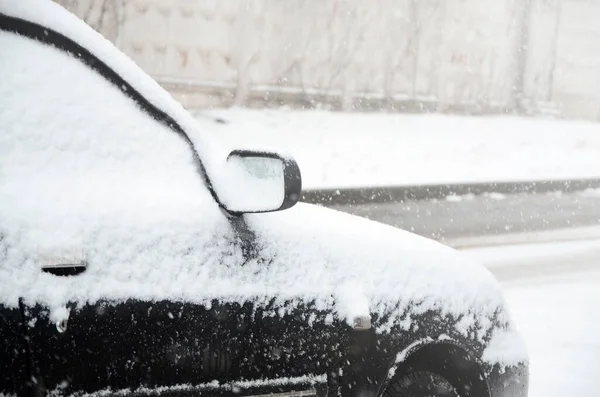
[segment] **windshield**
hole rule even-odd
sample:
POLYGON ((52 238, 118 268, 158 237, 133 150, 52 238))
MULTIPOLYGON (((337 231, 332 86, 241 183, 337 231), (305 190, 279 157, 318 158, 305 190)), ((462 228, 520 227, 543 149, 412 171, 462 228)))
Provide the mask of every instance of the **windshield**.
POLYGON ((91 220, 118 214, 147 219, 148 210, 160 216, 166 205, 173 210, 188 211, 192 207, 201 213, 216 206, 199 173, 193 151, 171 128, 155 120, 111 82, 65 52, 33 40, 3 31, 0 36, 2 50, 11 61, 0 66, 3 76, 11 76, 0 88, 3 98, 8 98, 10 105, 1 106, 0 117, 2 124, 0 169, 3 224, 7 224, 9 219, 19 222, 43 224, 50 228, 73 226, 69 233, 81 234, 82 230, 78 229, 91 220))

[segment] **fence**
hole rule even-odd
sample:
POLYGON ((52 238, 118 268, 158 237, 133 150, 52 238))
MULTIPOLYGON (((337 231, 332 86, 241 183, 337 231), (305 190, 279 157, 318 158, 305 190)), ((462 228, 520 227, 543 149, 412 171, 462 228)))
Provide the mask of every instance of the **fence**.
POLYGON ((105 34, 189 108, 236 105, 253 106, 291 105, 297 107, 322 107, 347 110, 446 111, 477 113, 515 112, 597 120, 600 116, 600 58, 600 0, 203 0, 60 0, 91 25, 105 34))

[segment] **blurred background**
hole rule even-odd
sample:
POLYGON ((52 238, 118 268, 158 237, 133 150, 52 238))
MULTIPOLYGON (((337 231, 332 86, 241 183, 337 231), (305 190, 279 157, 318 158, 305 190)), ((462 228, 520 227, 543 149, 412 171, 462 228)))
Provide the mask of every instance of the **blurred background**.
POLYGON ((233 105, 256 107, 288 105, 297 108, 320 108, 351 111, 379 110, 412 112, 511 113, 534 115, 538 114, 592 120, 600 119, 600 52, 596 49, 600 38, 600 2, 589 0, 291 0, 198 1, 181 0, 58 0, 115 44, 189 108, 221 107, 233 105))

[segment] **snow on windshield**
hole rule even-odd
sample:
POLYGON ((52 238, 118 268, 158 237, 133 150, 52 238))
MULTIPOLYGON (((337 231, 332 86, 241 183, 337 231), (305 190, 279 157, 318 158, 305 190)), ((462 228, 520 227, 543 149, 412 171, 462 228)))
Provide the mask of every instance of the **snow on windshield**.
POLYGON ((148 101, 171 116, 188 134, 209 173, 221 165, 226 155, 221 148, 205 135, 203 131, 211 127, 210 122, 203 120, 196 120, 174 99, 130 59, 122 53, 111 43, 75 16, 54 2, 46 0, 3 0, 0 4, 0 12, 48 27, 66 36, 88 50, 102 61, 123 78, 148 101))

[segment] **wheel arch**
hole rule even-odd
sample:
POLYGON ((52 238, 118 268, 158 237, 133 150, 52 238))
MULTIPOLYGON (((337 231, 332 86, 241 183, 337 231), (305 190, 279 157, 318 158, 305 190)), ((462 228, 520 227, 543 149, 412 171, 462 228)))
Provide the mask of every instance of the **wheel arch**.
POLYGON ((461 397, 487 397, 491 395, 488 383, 481 363, 477 356, 464 347, 458 342, 452 339, 436 340, 425 338, 411 344, 398 354, 396 362, 390 369, 387 377, 380 389, 378 395, 382 396, 387 387, 396 379, 412 370, 424 370, 434 372, 446 378, 457 390, 461 397))

